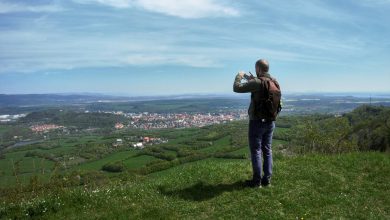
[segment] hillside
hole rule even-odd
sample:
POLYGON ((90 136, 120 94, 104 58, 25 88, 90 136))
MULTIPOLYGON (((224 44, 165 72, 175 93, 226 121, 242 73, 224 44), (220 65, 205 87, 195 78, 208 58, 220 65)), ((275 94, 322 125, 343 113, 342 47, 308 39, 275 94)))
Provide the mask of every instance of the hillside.
POLYGON ((100 186, 83 186, 44 191, 39 193, 31 199, 18 200, 13 203, 6 201, 1 202, 0 217, 25 217, 29 216, 41 219, 92 219, 96 218, 111 219, 117 218, 126 219, 180 219, 184 218, 209 219, 221 218, 248 219, 297 219, 328 218, 389 219, 390 190, 388 186, 390 169, 390 159, 388 155, 377 153, 351 153, 342 155, 326 156, 311 155, 292 157, 278 156, 275 161, 275 172, 272 186, 268 188, 253 189, 242 187, 242 181, 250 176, 250 162, 245 159, 228 160, 224 159, 210 159, 189 163, 179 166, 144 177, 128 177, 121 180, 111 180, 100 186))
POLYGON ((165 219, 198 218, 270 219, 293 218, 339 218, 388 219, 390 215, 390 191, 388 185, 390 181, 389 133, 387 121, 390 108, 363 106, 343 116, 319 115, 279 117, 274 135, 273 148, 275 169, 271 187, 258 189, 243 188, 243 181, 251 177, 251 166, 248 158, 247 121, 237 121, 198 128, 143 130, 120 130, 107 134, 83 133, 79 135, 55 136, 51 133, 52 138, 42 142, 6 149, 0 159, 0 198, 0 218, 13 218, 34 217, 38 219, 72 219, 117 218, 128 219, 161 218, 165 219), (166 138, 170 142, 148 145, 143 149, 132 148, 130 143, 141 136, 166 138), (125 141, 123 145, 114 148, 113 144, 119 138, 125 141))

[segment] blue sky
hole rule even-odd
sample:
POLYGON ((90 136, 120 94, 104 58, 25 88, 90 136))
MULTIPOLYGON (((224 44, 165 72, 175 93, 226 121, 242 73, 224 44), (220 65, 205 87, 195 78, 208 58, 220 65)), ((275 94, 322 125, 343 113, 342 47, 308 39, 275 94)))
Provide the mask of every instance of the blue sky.
POLYGON ((0 93, 45 93, 90 92, 132 95, 157 95, 198 93, 231 94, 234 75, 240 70, 254 72, 254 62, 261 57, 270 61, 270 73, 278 79, 284 92, 390 92, 390 0, 288 0, 253 0, 249 1, 217 0, 64 0, 7 1, 0 0, 0 93))

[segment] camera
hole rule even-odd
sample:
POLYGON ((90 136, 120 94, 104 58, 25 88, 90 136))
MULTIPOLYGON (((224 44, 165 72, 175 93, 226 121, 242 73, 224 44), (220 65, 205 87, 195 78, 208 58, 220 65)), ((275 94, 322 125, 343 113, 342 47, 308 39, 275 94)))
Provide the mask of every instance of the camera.
POLYGON ((251 75, 247 75, 246 72, 243 77, 248 81, 252 79, 254 79, 254 77, 251 72, 248 73, 251 75))

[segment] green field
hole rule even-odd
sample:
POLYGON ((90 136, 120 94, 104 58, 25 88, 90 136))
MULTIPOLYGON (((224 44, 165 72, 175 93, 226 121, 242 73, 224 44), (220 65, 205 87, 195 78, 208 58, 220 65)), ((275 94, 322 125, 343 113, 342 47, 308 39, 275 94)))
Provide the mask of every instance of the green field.
MULTIPOLYGON (((388 151, 375 151, 351 147, 352 140, 360 136, 348 136, 339 128, 345 128, 344 118, 324 116, 308 116, 301 125, 288 126, 296 118, 282 118, 278 121, 282 126, 276 128, 273 143, 274 173, 271 187, 251 189, 243 186, 243 181, 251 177, 251 171, 247 135, 248 121, 237 121, 225 124, 213 125, 200 128, 155 130, 130 130, 116 131, 106 136, 90 135, 49 140, 44 142, 6 151, 0 162, 0 195, 4 201, 0 205, 0 218, 16 218, 31 217, 39 219, 118 219, 298 219, 390 219, 390 210, 390 156, 388 151), (121 147, 113 147, 111 143, 118 137, 126 141, 126 137, 141 135, 155 137, 163 137, 169 139, 168 143, 147 146, 143 149, 132 149, 127 142, 121 147), (316 125, 321 131, 320 135, 304 128, 308 125, 316 125), (306 145, 302 140, 309 134, 312 141, 306 145), (106 164, 119 170, 101 170, 106 164), (25 156, 33 151, 35 156, 25 156), (336 133, 328 129, 339 129, 336 133), (53 158, 60 161, 54 162, 53 158)), ((378 123, 364 124, 378 128, 378 123)), ((383 134, 385 130, 381 128, 375 135, 383 134)))
MULTIPOLYGON (((34 152, 53 156, 53 157, 58 158, 58 162, 62 165, 61 169, 56 171, 64 172, 69 169, 72 170, 76 168, 79 163, 86 161, 78 155, 82 150, 80 146, 87 143, 91 145, 96 144, 111 143, 99 136, 91 135, 86 135, 81 137, 69 137, 45 140, 44 142, 37 144, 33 144, 11 149, 4 153, 4 158, 0 160, 0 187, 6 187, 17 182, 18 181, 23 184, 28 183, 31 176, 38 175, 44 180, 48 180, 53 174, 53 167, 56 162, 48 158, 35 156, 30 158, 25 155, 30 152, 34 152), (65 160, 65 166, 63 166, 65 160)), ((97 170, 101 169, 101 166, 97 168, 92 168, 94 163, 91 162, 91 166, 89 163, 81 163, 81 170, 85 166, 87 170, 97 170)), ((112 157, 103 158, 100 163, 102 163, 113 158, 115 159, 115 155, 109 155, 112 157)), ((133 155, 126 152, 127 157, 133 155)))
MULTIPOLYGON (((147 131, 137 130, 119 131, 106 136, 87 134, 80 136, 73 136, 52 138, 39 143, 24 146, 5 151, 3 159, 0 159, 0 187, 6 187, 17 182, 28 185, 30 177, 35 175, 42 176, 42 180, 47 180, 55 174, 59 174, 74 171, 100 171, 105 164, 121 162, 126 169, 135 169, 142 168, 149 165, 152 161, 163 162, 168 159, 175 160, 179 157, 177 150, 182 149, 189 151, 184 156, 186 160, 190 161, 194 160, 188 158, 192 155, 201 155, 200 159, 213 157, 214 153, 236 151, 236 149, 226 149, 226 147, 231 147, 232 135, 236 132, 237 128, 245 127, 247 122, 241 121, 232 123, 226 127, 230 128, 225 131, 226 126, 222 125, 208 126, 204 128, 173 129, 153 130, 147 131), (119 149, 115 149, 111 145, 117 137, 124 140, 130 136, 141 136, 164 137, 170 140, 168 143, 146 148, 144 149, 155 149, 153 154, 141 153, 145 151, 135 150, 126 145, 119 149), (26 156, 34 152, 33 156, 26 156), (82 158, 89 156, 93 158, 82 158)), ((246 136, 240 140, 246 146, 246 136)), ((239 154, 237 150, 236 155, 246 155, 246 153, 239 154)), ((154 170, 160 165, 154 165, 154 170)))
POLYGON ((213 152, 220 150, 220 148, 222 148, 230 145, 230 135, 228 135, 223 137, 219 139, 218 139, 215 141, 213 143, 210 147, 204 148, 198 151, 203 152, 204 152, 208 153, 213 152))
POLYGON ((110 162, 116 162, 128 159, 135 155, 137 151, 135 150, 129 150, 125 151, 122 151, 114 153, 102 159, 90 162, 85 163, 78 166, 73 169, 86 170, 100 170, 104 164, 106 164, 110 162))
POLYGON ((152 156, 144 155, 140 155, 142 156, 132 157, 127 159, 123 161, 124 164, 126 168, 137 168, 141 167, 145 165, 149 162, 156 160, 156 158, 152 156))

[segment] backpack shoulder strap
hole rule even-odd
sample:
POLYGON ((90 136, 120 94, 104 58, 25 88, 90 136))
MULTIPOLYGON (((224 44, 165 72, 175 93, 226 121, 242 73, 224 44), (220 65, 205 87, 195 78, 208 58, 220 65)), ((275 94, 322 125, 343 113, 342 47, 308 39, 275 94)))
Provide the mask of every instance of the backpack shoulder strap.
POLYGON ((280 86, 278 82, 275 78, 270 79, 273 81, 271 82, 275 82, 274 83, 279 90, 280 90, 280 86))
POLYGON ((262 85, 266 86, 267 90, 269 86, 269 84, 270 78, 268 78, 263 76, 258 78, 260 79, 262 85))
POLYGON ((258 78, 262 81, 266 81, 270 80, 270 78, 262 76, 258 78))

